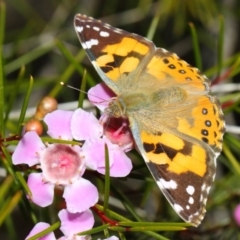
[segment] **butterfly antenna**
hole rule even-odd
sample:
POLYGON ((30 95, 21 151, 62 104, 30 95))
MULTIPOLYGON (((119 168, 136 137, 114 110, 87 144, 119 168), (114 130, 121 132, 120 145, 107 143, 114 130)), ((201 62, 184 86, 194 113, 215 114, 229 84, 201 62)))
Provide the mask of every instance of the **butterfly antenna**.
POLYGON ((76 91, 82 92, 86 94, 89 94, 87 92, 80 89, 74 87, 70 85, 63 83, 65 82, 60 82, 61 85, 67 87, 71 89, 78 90, 76 91))
POLYGON ((76 91, 82 92, 86 94, 94 97, 99 99, 100 100, 102 101, 100 102, 91 102, 94 103, 99 103, 111 101, 111 99, 107 100, 101 98, 95 95, 89 93, 80 89, 74 87, 70 85, 63 83, 65 82, 60 82, 61 85, 67 87, 71 89, 78 90, 76 91))

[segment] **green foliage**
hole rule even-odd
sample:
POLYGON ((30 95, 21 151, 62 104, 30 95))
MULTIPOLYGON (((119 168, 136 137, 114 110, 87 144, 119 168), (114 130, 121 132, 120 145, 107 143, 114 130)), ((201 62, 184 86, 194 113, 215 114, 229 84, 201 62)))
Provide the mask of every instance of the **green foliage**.
MULTIPOLYGON (((240 11, 240 6, 230 6, 218 1, 196 0, 187 0, 183 1, 167 0, 113 1, 109 0, 103 1, 94 0, 86 1, 65 0, 61 1, 46 1, 9 0, 0 2, 0 161, 0 168, 3 173, 0 177, 0 239, 12 240, 17 239, 24 239, 35 224, 41 221, 50 222, 51 226, 38 236, 59 228, 60 224, 57 217, 59 198, 55 199, 56 204, 43 210, 30 203, 25 194, 29 191, 26 185, 27 174, 32 170, 21 170, 11 164, 11 156, 14 147, 17 143, 24 123, 33 116, 38 102, 46 95, 54 96, 61 104, 76 101, 72 109, 87 105, 83 94, 64 87, 58 83, 63 82, 85 91, 101 80, 87 60, 75 34, 72 22, 74 15, 78 12, 101 19, 115 26, 153 39, 157 46, 172 49, 188 62, 202 69, 209 78, 218 82, 239 76, 240 68, 240 53, 232 51, 228 56, 224 56, 224 48, 229 46, 224 45, 225 20, 231 14, 237 21, 240 16, 235 13, 240 11), (25 223, 22 229, 17 226, 21 222, 25 223), (202 56, 202 52, 208 53, 202 56)), ((235 239, 240 236, 239 230, 232 217, 233 210, 240 201, 240 156, 239 152, 240 144, 239 137, 229 132, 225 135, 223 151, 219 158, 218 171, 217 177, 209 197, 207 214, 200 228, 196 229, 191 228, 188 224, 182 223, 166 201, 153 181, 142 159, 135 153, 129 154, 133 160, 134 170, 126 179, 110 179, 108 171, 105 178, 99 174, 92 179, 91 171, 87 176, 97 185, 102 200, 94 207, 96 223, 93 229, 81 234, 91 234, 93 239, 115 235, 122 239, 136 239, 140 240, 157 239, 189 239, 200 239, 203 235, 205 239, 235 239), (110 221, 105 224, 98 215, 104 213, 110 221), (118 225, 110 224, 117 221, 118 225)), ((240 110, 239 105, 240 100, 239 85, 227 92, 220 88, 219 96, 228 122, 228 118, 232 113, 239 114, 240 110)), ((52 140, 45 137, 44 141, 66 142, 63 140, 52 140)), ((106 149, 106 167, 109 162, 108 155, 108 149, 106 149)), ((239 127, 235 132, 239 135, 239 127)), ((73 140, 70 144, 77 144, 73 140)))

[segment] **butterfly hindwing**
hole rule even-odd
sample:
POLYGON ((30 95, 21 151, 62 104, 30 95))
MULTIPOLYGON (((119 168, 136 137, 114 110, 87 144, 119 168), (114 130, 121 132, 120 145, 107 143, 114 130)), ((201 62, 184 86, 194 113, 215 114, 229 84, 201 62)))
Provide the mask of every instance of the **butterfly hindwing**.
POLYGON ((202 144, 197 145, 169 133, 159 133, 155 135, 142 131, 141 133, 142 147, 141 152, 150 170, 158 185, 175 210, 185 221, 193 223, 196 227, 200 223, 204 216, 208 193, 213 182, 215 174, 216 166, 212 160, 214 156, 212 151, 202 144))
POLYGON ((183 60, 179 58, 176 54, 170 52, 162 48, 157 48, 154 54, 149 62, 146 67, 145 71, 152 76, 159 80, 166 88, 169 84, 173 84, 181 86, 187 89, 193 93, 195 92, 203 94, 204 91, 209 92, 209 85, 210 81, 196 68, 187 63, 183 60))
POLYGON ((208 95, 203 96, 198 96, 195 106, 191 110, 188 115, 183 116, 178 118, 177 130, 182 133, 188 133, 188 136, 190 136, 200 140, 206 144, 214 153, 214 154, 218 156, 222 149, 223 135, 225 131, 224 117, 220 105, 219 101, 215 97, 208 95), (194 116, 198 116, 197 118, 194 116))

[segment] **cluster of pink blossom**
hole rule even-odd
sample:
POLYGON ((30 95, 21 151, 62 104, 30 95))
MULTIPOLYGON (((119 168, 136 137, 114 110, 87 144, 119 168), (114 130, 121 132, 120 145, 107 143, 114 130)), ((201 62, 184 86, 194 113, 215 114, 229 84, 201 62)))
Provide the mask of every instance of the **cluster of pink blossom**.
MULTIPOLYGON (((58 215, 61 222, 61 230, 65 236, 60 239, 87 239, 81 236, 74 236, 79 232, 91 229, 94 224, 94 218, 90 208, 98 202, 99 197, 97 188, 88 180, 83 177, 87 168, 102 174, 105 174, 105 144, 107 145, 109 156, 109 169, 111 177, 124 177, 128 175, 132 168, 131 160, 125 155, 125 151, 130 150, 133 145, 131 135, 128 131, 123 132, 124 124, 117 129, 111 125, 111 118, 106 126, 102 124, 105 115, 100 122, 93 114, 80 109, 73 111, 69 111, 57 110, 45 116, 44 121, 48 128, 47 134, 54 139, 83 141, 83 146, 58 143, 44 144, 35 131, 31 131, 24 134, 12 156, 13 164, 26 164, 30 166, 36 165, 42 171, 29 174, 27 184, 32 193, 28 197, 32 202, 42 207, 48 206, 53 203, 55 185, 64 188, 63 197, 66 202, 66 209, 61 210, 58 215)), ((93 102, 97 102, 90 98, 95 91, 95 95, 104 99, 108 99, 112 96, 105 87, 101 84, 90 90, 89 97, 93 102)), ((29 237, 47 228, 50 225, 42 222, 37 224, 28 236, 29 237)), ((54 233, 50 233, 46 239, 55 239, 54 233)), ((104 109, 105 102, 100 103, 100 109, 104 109)))

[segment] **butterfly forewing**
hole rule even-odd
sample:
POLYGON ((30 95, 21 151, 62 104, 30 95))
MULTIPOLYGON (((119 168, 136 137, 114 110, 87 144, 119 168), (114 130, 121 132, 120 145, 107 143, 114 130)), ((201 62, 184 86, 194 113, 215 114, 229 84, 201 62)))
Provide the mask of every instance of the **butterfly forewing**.
POLYGON ((98 20, 79 14, 75 16, 74 25, 80 41, 94 67, 105 82, 116 92, 118 91, 114 84, 121 76, 126 75, 136 70, 142 62, 146 61, 153 53, 155 49, 155 45, 150 41, 145 38, 138 35, 129 33, 123 30, 115 28, 98 20))

